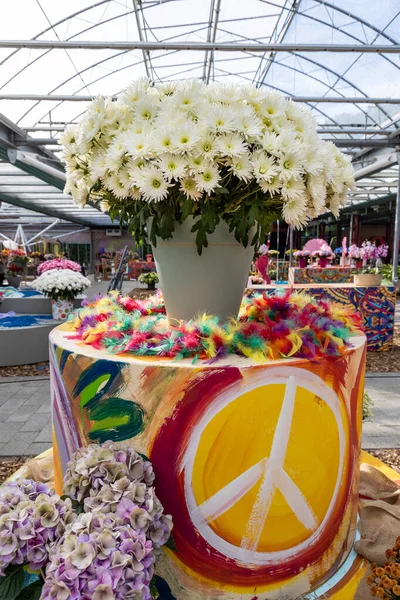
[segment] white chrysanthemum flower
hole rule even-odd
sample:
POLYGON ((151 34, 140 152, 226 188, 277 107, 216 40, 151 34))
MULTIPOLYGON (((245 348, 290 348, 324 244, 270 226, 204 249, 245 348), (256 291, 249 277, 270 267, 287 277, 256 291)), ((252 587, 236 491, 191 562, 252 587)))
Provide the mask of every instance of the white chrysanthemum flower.
POLYGON ((209 131, 220 133, 229 132, 234 131, 237 127, 237 122, 234 110, 231 106, 210 105, 207 109, 207 113, 204 116, 204 121, 206 126, 209 131))
POLYGON ((148 136, 144 134, 128 135, 124 140, 126 148, 126 152, 131 156, 135 158, 137 157, 141 158, 150 157, 152 153, 151 141, 148 136))
POLYGON ((156 129, 156 130, 152 132, 152 143, 154 147, 154 151, 157 153, 170 152, 172 147, 172 133, 169 127, 161 127, 156 129))
POLYGON ((110 101, 110 100, 105 98, 101 96, 97 96, 91 103, 87 111, 87 116, 93 117, 97 117, 102 123, 106 116, 106 109, 110 101))
POLYGON ((284 200, 288 200, 287 201, 299 198, 303 198, 306 196, 304 192, 305 192, 305 185, 303 180, 301 179, 292 178, 284 182, 282 185, 281 193, 284 200))
POLYGON ((79 130, 78 144, 85 144, 92 141, 96 136, 99 132, 101 125, 101 119, 98 115, 93 113, 94 114, 87 115, 80 125, 79 130))
POLYGON ((115 136, 114 140, 107 150, 105 155, 106 159, 107 168, 111 171, 118 170, 122 165, 122 160, 126 153, 126 147, 124 144, 124 140, 121 140, 121 136, 115 136))
POLYGON ((161 96, 172 96, 176 90, 177 86, 177 82, 173 81, 168 82, 164 83, 159 83, 155 85, 156 90, 158 91, 161 96))
POLYGON ((194 174, 194 179, 196 183, 196 186, 199 191, 203 191, 209 194, 219 187, 220 175, 218 168, 213 164, 209 164, 199 173, 194 174))
POLYGON ((166 198, 168 194, 168 190, 171 184, 168 184, 163 175, 162 171, 154 166, 146 167, 141 169, 138 179, 138 186, 143 196, 143 199, 149 202, 158 202, 166 198))
POLYGON ((262 100, 260 106, 259 115, 264 122, 264 118, 269 119, 275 119, 283 115, 283 108, 282 97, 279 93, 271 92, 262 100))
POLYGON ((281 153, 279 137, 275 132, 266 132, 263 136, 262 141, 262 145, 265 151, 272 155, 279 156, 281 153))
POLYGON ((340 213, 340 209, 343 207, 345 200, 345 195, 333 194, 328 197, 327 202, 329 209, 336 218, 338 218, 340 213))
POLYGON ((106 153, 102 151, 98 151, 92 155, 90 163, 90 171, 93 177, 98 178, 104 177, 106 174, 108 169, 107 162, 107 158, 106 153))
POLYGON ((199 172, 203 170, 205 166, 207 166, 209 162, 201 155, 193 155, 195 156, 189 155, 187 158, 187 162, 189 170, 192 173, 199 172))
POLYGON ((283 206, 283 216, 286 222, 290 225, 297 228, 301 228, 306 223, 308 219, 307 214, 307 199, 305 193, 300 196, 291 198, 286 201, 283 206))
POLYGON ((167 181, 176 180, 185 176, 186 171, 187 167, 187 160, 180 155, 175 155, 170 153, 166 153, 161 155, 157 161, 158 165, 164 174, 167 181))
POLYGON ((241 101, 242 97, 240 86, 239 86, 232 82, 225 82, 221 83, 211 83, 208 87, 208 91, 207 89, 209 99, 213 102, 228 105, 235 104, 241 101))
POLYGON ((203 92, 204 85, 202 81, 198 80, 187 80, 182 83, 176 90, 173 96, 173 102, 175 107, 182 110, 187 111, 196 110, 199 98, 203 92))
POLYGON ((325 213, 327 211, 325 203, 326 190, 324 196, 316 198, 309 196, 307 212, 310 219, 316 218, 320 215, 325 213))
POLYGON ((263 192, 268 194, 271 196, 273 196, 280 193, 282 185, 281 183, 278 175, 273 176, 270 180, 260 180, 259 185, 263 192))
POLYGON ((246 153, 248 149, 246 144, 242 138, 238 133, 229 133, 220 135, 217 139, 216 144, 219 152, 221 156, 235 157, 240 156, 246 153))
POLYGON ((302 143, 303 149, 302 155, 304 162, 304 167, 307 172, 311 175, 316 175, 320 174, 323 170, 324 166, 320 156, 320 144, 308 143, 302 143))
POLYGON ((240 131, 244 136, 246 140, 251 141, 255 141, 260 139, 263 129, 263 125, 261 119, 257 116, 252 107, 247 105, 242 105, 237 114, 238 131, 240 131))
POLYGON ((138 100, 134 106, 135 118, 139 121, 149 122, 155 119, 159 108, 159 104, 158 99, 147 95, 138 100))
POLYGON ((61 154, 61 158, 65 165, 66 170, 69 174, 70 173, 80 168, 80 164, 79 164, 77 156, 76 151, 71 151, 69 150, 65 147, 63 152, 61 154))
POLYGON ((253 154, 251 163, 252 162, 254 174, 257 181, 259 182, 263 180, 267 181, 274 177, 278 172, 278 167, 273 157, 266 154, 262 152, 258 152, 253 154))
POLYGON ((236 157, 231 160, 229 168, 237 178, 243 181, 247 182, 251 180, 253 176, 253 166, 251 160, 247 154, 239 157, 236 157))
POLYGON ((326 183, 323 175, 313 175, 307 178, 307 189, 312 199, 313 203, 322 200, 322 202, 325 202, 327 190, 326 192, 326 183))
POLYGON ((125 186, 120 177, 120 173, 114 173, 109 177, 107 179, 107 188, 113 193, 116 198, 120 199, 124 199, 129 197, 129 187, 125 186))
POLYGON ((58 139, 58 143, 66 148, 70 151, 74 151, 76 149, 76 145, 78 138, 78 127, 74 125, 68 125, 65 129, 60 135, 58 139))
POLYGON ((190 199, 197 201, 202 197, 203 193, 197 189, 195 179, 192 177, 187 177, 181 180, 180 190, 190 199))
POLYGON ((126 104, 130 107, 137 103, 148 91, 150 84, 149 80, 145 77, 138 79, 129 86, 122 94, 119 100, 122 104, 126 104))
POLYGON ((217 139, 215 135, 209 133, 201 135, 200 141, 196 144, 195 151, 202 155, 202 156, 208 160, 212 160, 215 155, 217 154, 218 150, 217 139))
POLYGON ((300 178, 304 172, 302 158, 300 154, 296 152, 291 152, 289 151, 282 155, 278 161, 280 176, 282 181, 286 181, 292 178, 300 178))
POLYGON ((171 150, 177 152, 181 153, 186 152, 190 152, 195 146, 199 140, 199 134, 198 127, 192 121, 184 120, 177 123, 176 124, 173 130, 172 137, 172 146, 171 150))
POLYGON ((105 213, 109 211, 110 208, 110 204, 106 201, 100 201, 99 204, 100 210, 105 213))

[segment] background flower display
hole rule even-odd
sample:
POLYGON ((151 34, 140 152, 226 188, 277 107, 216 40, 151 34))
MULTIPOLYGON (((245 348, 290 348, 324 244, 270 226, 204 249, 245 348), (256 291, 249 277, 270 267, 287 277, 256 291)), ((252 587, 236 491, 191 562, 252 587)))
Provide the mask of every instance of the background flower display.
POLYGON ((149 290, 150 289, 155 289, 155 285, 159 282, 159 278, 157 274, 158 273, 152 272, 148 273, 142 273, 138 278, 139 283, 147 284, 149 290))
POLYGON ((61 137, 67 174, 66 192, 71 193, 77 204, 84 205, 89 198, 131 230, 140 239, 146 239, 146 224, 151 217, 150 240, 156 246, 157 237, 165 240, 172 236, 176 222, 181 223, 191 214, 195 219, 193 227, 199 254, 207 245, 207 239, 221 220, 226 222, 238 241, 246 246, 250 242, 257 245, 264 239, 271 222, 282 216, 292 226, 301 227, 309 220, 329 210, 337 215, 354 180, 350 158, 341 153, 332 143, 321 140, 317 134, 316 123, 310 111, 265 88, 218 83, 207 85, 197 80, 152 86, 146 78, 135 81, 117 100, 101 98, 94 100, 78 125, 68 127, 61 137), (249 233, 255 225, 255 235, 249 233))
POLYGON ((81 272, 81 266, 76 262, 68 259, 62 258, 56 258, 54 259, 48 260, 44 262, 38 266, 37 271, 38 275, 50 270, 61 269, 68 269, 77 272, 81 272))
POLYGON ((155 562, 161 547, 171 539, 172 518, 164 513, 163 508, 155 493, 152 464, 133 450, 107 441, 103 446, 92 445, 74 454, 65 478, 64 497, 60 497, 46 485, 29 480, 18 480, 0 486, 0 597, 11 600, 21 596, 26 600, 61 600, 69 598, 91 598, 95 600, 123 600, 128 597, 137 600, 147 600, 158 597, 153 578, 155 562), (23 590, 26 566, 37 574, 36 580, 23 590))
POLYGON ((90 281, 80 273, 69 269, 60 269, 56 268, 45 272, 32 282, 32 287, 54 300, 72 300, 79 294, 91 285, 90 281))
POLYGON ((360 255, 363 262, 365 266, 369 261, 371 263, 376 260, 377 256, 377 249, 376 245, 368 240, 365 240, 362 244, 360 250, 360 255))

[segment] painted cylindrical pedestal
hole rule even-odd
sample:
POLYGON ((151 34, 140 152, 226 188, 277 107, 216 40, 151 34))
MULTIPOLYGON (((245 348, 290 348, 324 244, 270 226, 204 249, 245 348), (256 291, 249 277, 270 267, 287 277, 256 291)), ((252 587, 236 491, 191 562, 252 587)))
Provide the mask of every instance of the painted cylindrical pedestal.
POLYGON ((355 534, 358 493, 358 462, 360 449, 365 356, 365 337, 354 338, 354 346, 338 359, 327 359, 317 363, 296 359, 259 364, 232 356, 212 364, 112 356, 69 340, 66 325, 51 332, 51 366, 55 464, 58 489, 70 454, 80 446, 110 439, 118 441, 129 440, 133 447, 151 459, 156 475, 156 491, 167 512, 173 515, 175 550, 165 550, 158 564, 159 574, 165 578, 177 600, 265 600, 297 597, 316 587, 335 573, 351 550, 355 534))

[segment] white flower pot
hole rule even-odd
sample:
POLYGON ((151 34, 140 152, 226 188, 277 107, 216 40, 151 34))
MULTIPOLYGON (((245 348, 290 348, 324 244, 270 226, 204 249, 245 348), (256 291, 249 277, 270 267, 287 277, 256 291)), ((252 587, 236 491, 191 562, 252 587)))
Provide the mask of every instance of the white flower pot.
MULTIPOLYGON (((223 323, 231 317, 237 317, 248 278, 255 247, 249 244, 246 248, 235 240, 234 234, 229 232, 227 224, 221 221, 213 234, 208 235, 208 247, 203 249, 202 255, 198 254, 195 239, 196 234, 191 232, 194 221, 193 217, 189 217, 182 225, 177 224, 172 239, 165 241, 159 238, 153 250, 157 271, 169 321, 175 325, 180 320, 188 320, 205 313, 218 316, 223 323)), ((254 234, 253 230, 249 236, 250 241, 254 234)))
POLYGON ((72 312, 73 310, 73 300, 56 300, 52 299, 52 315, 54 320, 65 321, 72 312))
POLYGON ((358 274, 354 275, 354 282, 355 286, 377 286, 381 285, 382 278, 381 274, 358 274))

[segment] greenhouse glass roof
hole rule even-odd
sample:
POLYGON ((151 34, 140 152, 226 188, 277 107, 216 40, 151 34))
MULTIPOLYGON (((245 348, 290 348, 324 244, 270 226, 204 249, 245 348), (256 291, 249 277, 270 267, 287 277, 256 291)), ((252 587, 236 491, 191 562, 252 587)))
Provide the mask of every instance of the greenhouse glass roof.
MULTIPOLYGON (((17 126, 20 134, 17 145, 26 153, 46 150, 48 160, 56 161, 57 137, 66 125, 79 119, 91 98, 99 94, 116 96, 136 77, 147 75, 154 82, 188 78, 223 81, 252 82, 259 86, 267 86, 311 107, 318 121, 321 134, 354 155, 355 166, 362 168, 376 160, 395 154, 400 116, 400 5, 398 0, 386 0, 376 3, 366 0, 73 0, 66 2, 13 0, 0 23, 0 113, 17 126)), ((387 164, 395 178, 397 158, 387 164)), ((375 177, 373 194, 381 194, 375 177)), ((363 195, 367 188, 361 185, 363 195)))

